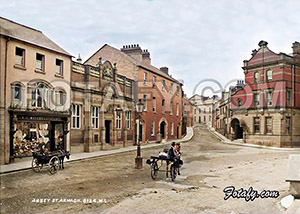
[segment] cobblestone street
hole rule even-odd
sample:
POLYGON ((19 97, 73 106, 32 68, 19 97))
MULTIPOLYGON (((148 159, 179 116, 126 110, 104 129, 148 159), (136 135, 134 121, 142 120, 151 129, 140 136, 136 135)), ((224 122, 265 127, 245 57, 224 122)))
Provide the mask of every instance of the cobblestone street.
POLYGON ((143 150, 144 163, 142 171, 134 169, 135 152, 129 152, 75 162, 67 163, 64 170, 60 170, 56 175, 50 175, 46 169, 37 174, 30 170, 1 175, 1 213, 56 213, 60 212, 71 213, 198 213, 284 213, 279 203, 281 198, 288 195, 289 184, 285 182, 288 157, 292 152, 252 148, 222 144, 219 140, 212 136, 206 128, 198 127, 193 130, 195 134, 192 140, 182 145, 183 158, 184 164, 181 170, 181 175, 177 177, 175 182, 171 182, 170 178, 165 178, 165 173, 160 173, 156 180, 151 179, 149 166, 144 161, 152 155, 156 155, 160 149, 158 148, 143 150), (223 191, 226 186, 233 186, 237 189, 251 187, 259 192, 266 190, 277 190, 281 195, 277 198, 258 198, 253 201, 247 202, 243 199, 230 198, 225 201, 223 191), (107 203, 85 203, 57 202, 33 203, 33 199, 90 199, 105 199, 107 203))

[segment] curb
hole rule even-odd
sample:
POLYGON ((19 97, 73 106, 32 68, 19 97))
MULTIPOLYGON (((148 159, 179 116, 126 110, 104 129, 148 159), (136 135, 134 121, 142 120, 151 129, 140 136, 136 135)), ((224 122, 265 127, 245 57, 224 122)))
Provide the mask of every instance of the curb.
MULTIPOLYGON (((75 155, 75 159, 65 160, 65 163, 70 162, 72 162, 86 160, 101 157, 105 156, 118 154, 128 152, 136 151, 136 146, 129 146, 131 147, 127 147, 114 150, 109 150, 105 151, 106 153, 96 155, 92 156, 94 155, 90 153, 82 153, 88 156, 84 157, 80 157, 76 158, 76 154, 73 154, 75 155)), ((188 135, 191 135, 187 137, 187 135, 181 139, 177 140, 166 141, 166 142, 155 144, 147 144, 141 145, 141 149, 149 149, 163 146, 168 145, 173 141, 176 142, 185 143, 189 141, 193 138, 194 134, 193 127, 187 127, 190 128, 191 133, 188 135)), ((0 175, 5 174, 16 172, 24 170, 28 170, 31 169, 31 163, 30 166, 28 166, 20 168, 9 169, 5 171, 1 171, 0 174, 0 175)), ((77 154, 81 154, 81 153, 77 153, 77 154)), ((10 166, 13 167, 15 166, 10 166)), ((1 165, 0 167, 1 169, 1 165)))
POLYGON ((268 146, 252 144, 242 143, 233 142, 228 139, 224 136, 220 134, 215 131, 214 131, 209 128, 207 128, 210 132, 212 134, 222 142, 222 143, 227 144, 241 146, 256 148, 267 149, 275 150, 286 151, 300 151, 300 148, 286 148, 272 147, 268 147, 268 146))

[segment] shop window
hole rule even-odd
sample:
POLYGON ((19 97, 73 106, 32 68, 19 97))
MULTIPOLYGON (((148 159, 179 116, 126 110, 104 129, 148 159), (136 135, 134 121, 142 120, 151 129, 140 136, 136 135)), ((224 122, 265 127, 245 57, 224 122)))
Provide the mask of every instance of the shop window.
POLYGON ((92 128, 97 129, 99 128, 99 107, 93 106, 91 106, 91 122, 92 128))
POLYGON ((266 73, 266 79, 267 83, 268 81, 272 81, 273 79, 273 71, 271 70, 267 70, 266 73))
POLYGON ((21 49, 23 48, 16 47, 15 63, 17 65, 19 65, 25 67, 25 49, 21 49))
POLYGON ((127 111, 125 112, 126 120, 126 128, 129 129, 131 128, 131 111, 127 111))
POLYGON ((41 54, 37 53, 36 54, 36 70, 41 72, 45 72, 44 69, 44 62, 45 56, 41 54))
POLYGON ((41 82, 38 82, 32 85, 27 89, 31 91, 31 98, 29 103, 31 107, 45 108, 49 107, 49 103, 51 94, 50 86, 45 83, 41 82))
POLYGON ((116 127, 117 129, 121 129, 122 128, 121 121, 122 123, 121 117, 121 113, 122 112, 118 111, 116 113, 116 127))
POLYGON ((266 117, 265 120, 265 133, 268 134, 272 134, 272 118, 270 117, 266 117))
POLYGON ((151 136, 154 136, 155 134, 155 121, 152 121, 151 124, 151 136))
POLYGON ((253 122, 254 120, 254 133, 256 134, 260 133, 260 118, 258 117, 254 117, 253 122))
POLYGON ((63 76, 63 61, 58 59, 56 59, 56 74, 60 76, 63 76))
POLYGON ((71 128, 74 129, 80 129, 81 119, 81 106, 76 104, 73 104, 72 107, 71 125, 71 128))

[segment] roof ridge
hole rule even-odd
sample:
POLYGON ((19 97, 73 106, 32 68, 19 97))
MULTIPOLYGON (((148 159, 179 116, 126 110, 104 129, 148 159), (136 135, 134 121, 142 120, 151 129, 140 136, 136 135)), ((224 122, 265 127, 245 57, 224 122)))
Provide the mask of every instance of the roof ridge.
POLYGON ((18 23, 9 19, 5 18, 1 16, 0 15, 0 19, 3 19, 12 23, 19 25, 23 27, 25 27, 32 30, 42 33, 42 31, 36 29, 25 25, 23 24, 18 23))

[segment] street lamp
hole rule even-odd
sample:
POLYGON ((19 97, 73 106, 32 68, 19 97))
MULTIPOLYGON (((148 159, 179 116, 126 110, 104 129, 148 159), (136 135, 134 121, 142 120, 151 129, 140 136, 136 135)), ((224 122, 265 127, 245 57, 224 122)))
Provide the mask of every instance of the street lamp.
POLYGON ((138 119, 138 126, 137 128, 138 132, 137 130, 138 135, 137 140, 137 155, 135 159, 135 168, 137 169, 141 169, 142 167, 142 159, 141 155, 140 138, 140 122, 141 116, 143 109, 143 104, 140 99, 136 106, 137 115, 138 119))

